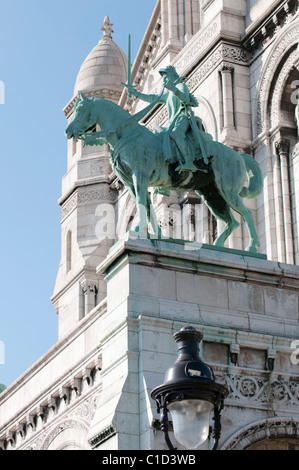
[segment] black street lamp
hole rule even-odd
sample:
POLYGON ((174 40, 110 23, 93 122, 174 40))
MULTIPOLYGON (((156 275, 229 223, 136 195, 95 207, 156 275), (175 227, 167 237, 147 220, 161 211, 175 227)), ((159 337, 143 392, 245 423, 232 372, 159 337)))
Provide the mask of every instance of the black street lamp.
POLYGON ((213 450, 217 449, 221 433, 220 416, 224 401, 229 392, 225 386, 215 382, 215 378, 212 368, 201 360, 199 356, 199 344, 203 338, 203 334, 188 325, 173 335, 178 345, 178 357, 176 361, 166 372, 164 384, 154 389, 151 394, 157 405, 157 410, 160 414, 160 428, 163 432, 169 450, 175 450, 169 437, 169 428, 168 411, 172 417, 174 434, 178 442, 188 449, 195 449, 208 438, 210 426, 210 414, 214 410, 214 426, 213 433, 214 443, 213 450))

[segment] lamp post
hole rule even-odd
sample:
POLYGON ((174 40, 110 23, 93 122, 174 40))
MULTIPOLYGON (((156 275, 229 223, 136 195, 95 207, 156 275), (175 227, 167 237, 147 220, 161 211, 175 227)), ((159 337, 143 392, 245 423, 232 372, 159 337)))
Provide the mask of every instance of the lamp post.
POLYGON ((203 337, 202 333, 189 326, 174 334, 174 339, 178 344, 178 357, 176 361, 166 372, 164 383, 152 391, 151 396, 156 402, 157 410, 160 414, 160 428, 163 432, 169 450, 175 450, 169 436, 169 428, 168 411, 172 417, 174 434, 178 442, 188 449, 195 449, 208 438, 210 426, 210 415, 214 410, 214 426, 213 433, 214 443, 213 450, 217 449, 221 433, 220 416, 224 401, 229 392, 227 388, 216 382, 212 368, 203 362, 199 356, 199 344, 203 337))

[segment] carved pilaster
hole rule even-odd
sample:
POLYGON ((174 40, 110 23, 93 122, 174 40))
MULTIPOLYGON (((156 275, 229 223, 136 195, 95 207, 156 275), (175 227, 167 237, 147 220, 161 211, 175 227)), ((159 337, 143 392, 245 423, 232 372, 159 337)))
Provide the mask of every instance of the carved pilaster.
POLYGON ((283 139, 283 138, 276 141, 275 144, 276 151, 278 156, 282 158, 284 157, 288 157, 290 148, 290 141, 287 139, 283 139))
POLYGON ((282 220, 285 242, 285 257, 284 261, 288 263, 294 263, 294 256, 292 222, 291 202, 290 191, 289 162, 290 140, 282 138, 275 142, 276 153, 280 161, 277 161, 276 167, 276 171, 278 174, 278 183, 281 187, 277 189, 281 195, 282 205, 282 214, 283 222, 282 220))
POLYGON ((96 299, 98 290, 96 281, 91 281, 85 280, 80 282, 81 286, 84 297, 84 311, 83 316, 87 315, 96 305, 96 299))
POLYGON ((223 129, 235 129, 234 109, 233 88, 233 76, 234 68, 229 64, 224 64, 219 70, 221 77, 222 107, 223 105, 223 129))

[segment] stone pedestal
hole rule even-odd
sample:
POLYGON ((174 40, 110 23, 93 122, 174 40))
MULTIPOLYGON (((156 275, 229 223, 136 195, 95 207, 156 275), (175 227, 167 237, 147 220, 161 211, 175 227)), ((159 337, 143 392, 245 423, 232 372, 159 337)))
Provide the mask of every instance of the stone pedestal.
MULTIPOLYGON (((291 361, 291 341, 299 338, 298 307, 299 268, 268 261, 261 255, 252 255, 246 252, 227 249, 218 250, 214 247, 197 243, 136 239, 131 232, 111 249, 107 258, 98 268, 98 273, 105 273, 107 284, 107 312, 103 315, 99 337, 102 355, 102 395, 88 435, 90 447, 101 450, 127 450, 166 449, 162 433, 154 430, 153 423, 157 416, 154 403, 150 397, 152 389, 163 383, 165 372, 177 357, 176 348, 172 335, 187 323, 204 332, 202 358, 213 367, 218 381, 227 385, 230 391, 223 413, 223 431, 220 446, 224 447, 229 440, 244 428, 257 421, 265 421, 275 413, 279 417, 294 419, 299 415, 299 409, 296 396, 298 371, 291 361), (280 379, 287 385, 292 380, 297 383, 290 390, 291 398, 284 400, 272 393, 280 379)), ((207 442, 202 448, 207 450, 211 443, 207 442)))

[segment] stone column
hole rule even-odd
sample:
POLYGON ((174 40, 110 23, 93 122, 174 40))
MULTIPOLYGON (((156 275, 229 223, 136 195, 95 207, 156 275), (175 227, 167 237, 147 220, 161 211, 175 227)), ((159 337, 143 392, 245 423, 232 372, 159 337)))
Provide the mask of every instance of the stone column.
POLYGON ((291 204, 290 195, 289 174, 288 163, 290 146, 290 142, 286 139, 281 139, 276 142, 276 150, 280 160, 281 184, 282 201, 283 219, 285 242, 285 252, 286 262, 292 264, 294 263, 294 251, 293 242, 292 223, 291 204))
POLYGON ((234 68, 229 65, 224 65, 221 69, 220 73, 222 78, 222 88, 223 110, 223 129, 235 129, 234 120, 234 114, 233 91, 233 81, 232 77, 234 68))
POLYGON ((280 161, 279 151, 278 153, 277 148, 277 143, 275 143, 276 152, 273 157, 273 176, 274 202, 274 206, 275 210, 274 215, 275 219, 277 242, 277 253, 278 261, 282 262, 286 262, 285 244, 284 221, 282 198, 281 176, 280 161))
POLYGON ((168 17, 169 37, 170 41, 174 41, 173 40, 177 41, 179 40, 178 31, 178 0, 168 0, 168 17))
POLYGON ((193 35, 197 33, 200 28, 200 7, 199 0, 192 0, 192 33, 193 35))
POLYGON ((84 297, 84 312, 83 317, 87 315, 96 305, 96 301, 97 287, 96 283, 92 281, 88 281, 86 280, 81 283, 81 285, 84 297))
POLYGON ((264 203, 265 221, 265 225, 266 233, 265 231, 266 240, 267 254, 269 259, 273 260, 277 260, 277 240, 276 235, 275 212, 274 182, 272 164, 273 157, 273 153, 272 144, 269 136, 267 136, 264 143, 266 147, 267 151, 266 160, 266 173, 264 189, 264 203))
POLYGON ((207 244, 211 243, 210 242, 210 238, 209 221, 209 214, 207 206, 205 204, 201 204, 201 227, 202 239, 202 243, 207 244))
POLYGON ((185 24, 185 17, 186 19, 185 12, 185 0, 178 0, 178 31, 179 39, 182 43, 183 45, 185 42, 185 31, 186 33, 185 24))
POLYGON ((293 163, 294 181, 294 195, 296 214, 296 223, 294 227, 296 231, 295 236, 295 263, 298 264, 299 262, 299 144, 297 144, 292 154, 293 163))
POLYGON ((161 0, 161 20, 162 26, 161 31, 162 36, 161 45, 163 47, 167 44, 169 37, 168 18, 168 0, 161 0))
POLYGON ((187 1, 185 0, 185 23, 186 27, 185 36, 185 41, 188 42, 191 38, 193 34, 193 27, 192 14, 193 0, 189 1, 187 1))

